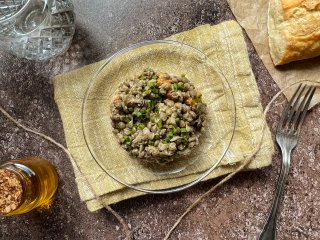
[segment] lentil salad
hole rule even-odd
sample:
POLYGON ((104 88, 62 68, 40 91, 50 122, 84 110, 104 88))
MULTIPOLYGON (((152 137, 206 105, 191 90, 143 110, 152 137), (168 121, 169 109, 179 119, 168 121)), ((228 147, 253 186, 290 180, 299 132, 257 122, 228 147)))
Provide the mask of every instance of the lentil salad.
POLYGON ((189 154, 192 148, 199 144, 199 137, 205 125, 206 111, 207 106, 202 101, 202 97, 201 93, 197 91, 192 83, 183 75, 180 77, 172 76, 163 72, 156 72, 150 69, 146 69, 134 78, 123 82, 118 88, 111 104, 111 116, 113 132, 117 137, 119 144, 133 156, 148 161, 161 163, 170 161, 180 156, 185 156, 189 154))

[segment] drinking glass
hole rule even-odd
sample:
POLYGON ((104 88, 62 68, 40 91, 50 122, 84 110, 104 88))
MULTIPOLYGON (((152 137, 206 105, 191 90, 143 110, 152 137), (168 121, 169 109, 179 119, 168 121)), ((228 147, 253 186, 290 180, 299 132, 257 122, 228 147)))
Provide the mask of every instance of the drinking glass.
POLYGON ((0 0, 0 46, 5 50, 10 52, 16 56, 32 60, 46 60, 63 53, 69 48, 75 29, 75 15, 73 11, 73 5, 71 0, 0 0))

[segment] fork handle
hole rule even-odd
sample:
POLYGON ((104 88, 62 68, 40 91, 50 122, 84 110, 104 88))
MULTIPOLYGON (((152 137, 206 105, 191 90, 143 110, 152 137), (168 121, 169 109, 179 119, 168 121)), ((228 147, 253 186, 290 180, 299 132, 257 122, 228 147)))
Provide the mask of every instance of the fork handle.
POLYGON ((278 209, 286 180, 289 171, 290 163, 290 159, 291 151, 284 151, 286 150, 282 151, 282 164, 280 173, 277 184, 275 196, 273 200, 272 208, 269 214, 268 218, 260 235, 259 240, 275 240, 276 238, 276 221, 277 217, 278 209))

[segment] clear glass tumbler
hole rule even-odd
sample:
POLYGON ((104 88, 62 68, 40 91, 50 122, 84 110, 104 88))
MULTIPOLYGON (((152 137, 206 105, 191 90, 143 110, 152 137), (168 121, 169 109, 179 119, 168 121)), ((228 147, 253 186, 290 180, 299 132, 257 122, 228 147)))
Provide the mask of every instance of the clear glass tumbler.
POLYGON ((69 48, 75 29, 75 15, 73 11, 73 5, 71 0, 4 0, 0 2, 0 46, 5 50, 10 52, 16 56, 32 60, 46 60, 56 56, 64 52, 69 48))

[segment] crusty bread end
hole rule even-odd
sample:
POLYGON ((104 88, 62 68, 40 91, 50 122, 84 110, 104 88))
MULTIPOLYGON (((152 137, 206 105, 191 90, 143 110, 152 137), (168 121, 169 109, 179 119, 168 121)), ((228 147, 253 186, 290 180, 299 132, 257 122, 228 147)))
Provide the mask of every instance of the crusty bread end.
POLYGON ((314 57, 320 55, 320 0, 270 0, 269 6, 268 21, 269 43, 271 57, 275 65, 280 65, 295 61, 314 57))

